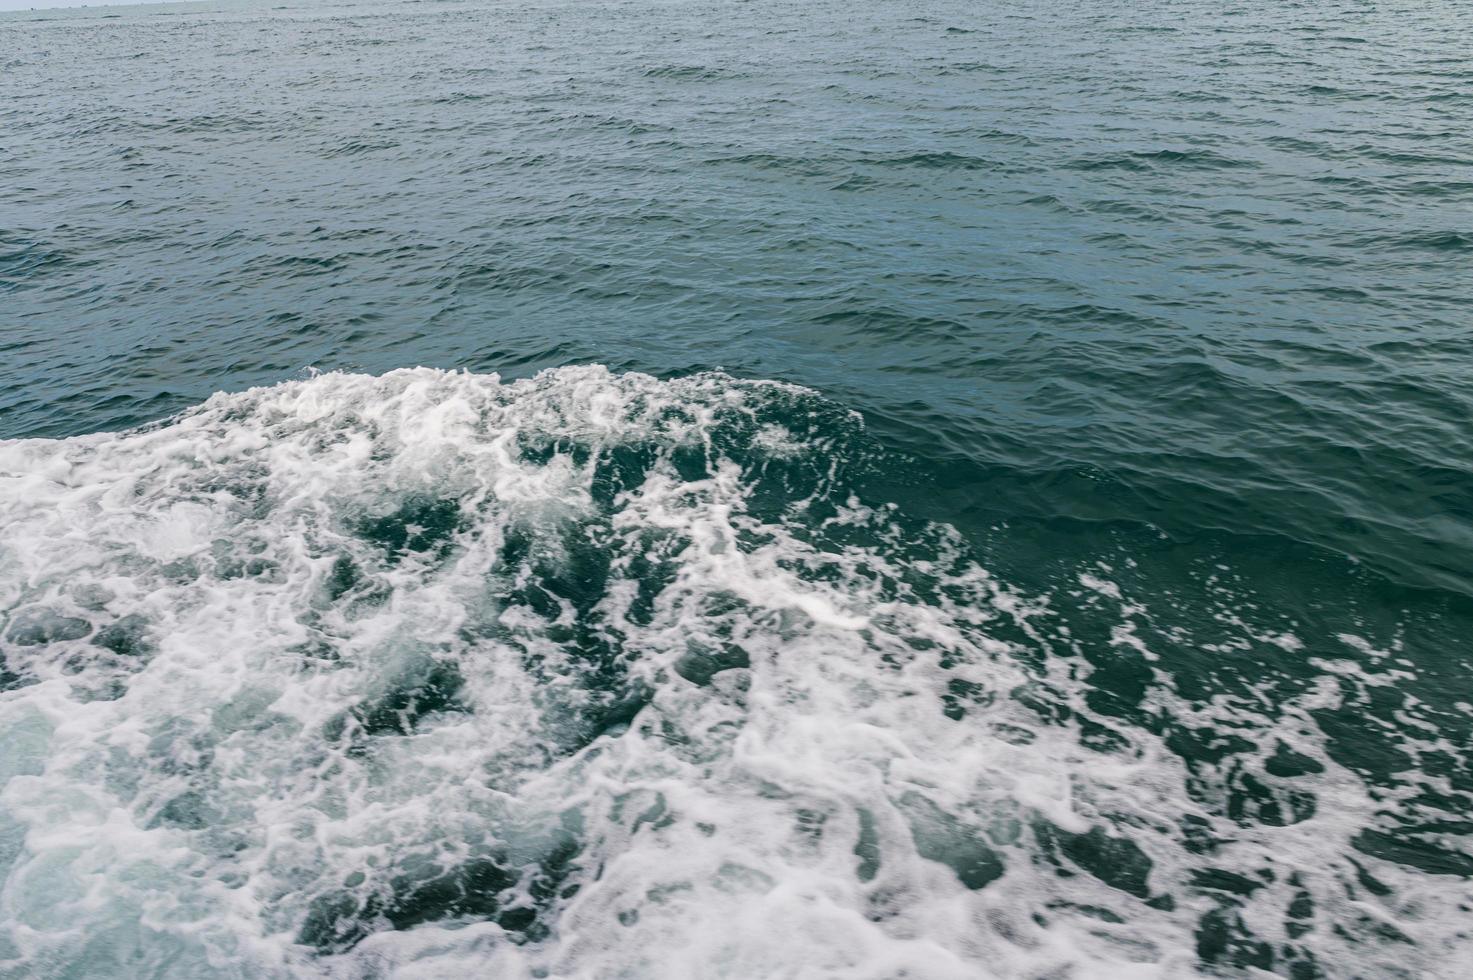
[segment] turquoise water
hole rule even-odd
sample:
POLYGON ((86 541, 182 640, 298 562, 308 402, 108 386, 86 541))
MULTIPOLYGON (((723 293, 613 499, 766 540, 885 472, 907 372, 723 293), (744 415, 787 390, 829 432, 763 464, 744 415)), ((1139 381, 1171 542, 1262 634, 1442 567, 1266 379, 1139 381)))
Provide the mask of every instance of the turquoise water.
POLYGON ((1473 767, 1473 6, 1451 3, 598 3, 184 4, 0 15, 0 573, 0 975, 20 977, 912 977, 1461 976, 1473 953, 1473 767))

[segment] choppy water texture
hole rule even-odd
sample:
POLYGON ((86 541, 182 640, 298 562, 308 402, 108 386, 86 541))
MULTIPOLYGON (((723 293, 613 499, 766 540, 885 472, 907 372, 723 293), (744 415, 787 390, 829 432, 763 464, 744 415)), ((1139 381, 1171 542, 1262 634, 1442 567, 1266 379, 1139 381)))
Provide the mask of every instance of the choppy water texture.
POLYGON ((1473 471, 1473 7, 1465 3, 753 3, 218 4, 11 14, 0 24, 0 795, 0 974, 7 978, 588 977, 1463 977, 1473 959, 1473 471))

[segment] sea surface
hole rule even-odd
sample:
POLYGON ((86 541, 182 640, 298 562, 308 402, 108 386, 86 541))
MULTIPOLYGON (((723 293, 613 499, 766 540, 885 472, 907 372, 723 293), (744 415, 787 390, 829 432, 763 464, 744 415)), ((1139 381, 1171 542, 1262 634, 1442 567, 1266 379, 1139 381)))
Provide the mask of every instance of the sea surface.
POLYGON ((1464 978, 1473 958, 1473 5, 1459 0, 990 0, 294 2, 287 0, 14 12, 0 16, 0 971, 5 980, 487 978, 1464 978))

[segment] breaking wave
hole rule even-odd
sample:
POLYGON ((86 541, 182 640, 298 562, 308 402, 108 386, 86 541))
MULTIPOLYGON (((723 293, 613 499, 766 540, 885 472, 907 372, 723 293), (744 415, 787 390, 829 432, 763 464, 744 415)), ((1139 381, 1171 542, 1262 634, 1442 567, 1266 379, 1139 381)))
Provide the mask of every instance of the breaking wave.
MULTIPOLYGON (((1268 970, 1312 978, 1341 963, 1378 976, 1424 976, 1468 953, 1466 857, 1398 860, 1384 818, 1398 804, 1327 754, 1317 713, 1391 693, 1410 665, 1354 636, 1341 637, 1344 656, 1270 699, 1177 691, 1158 665, 1137 607, 1102 566, 1080 574, 1076 593, 1120 616, 1104 648, 1138 669, 1146 722, 1100 711, 1093 662, 1044 597, 1023 595, 987 572, 960 533, 864 495, 854 474, 876 452, 858 416, 804 388, 707 374, 672 381, 579 366, 519 381, 417 368, 375 377, 339 374, 225 395, 155 427, 116 434, 0 443, 0 782, 0 973, 38 977, 922 977, 1158 977, 1268 970)), ((1423 750, 1466 761, 1408 702, 1410 730, 1429 730, 1423 750)), ((1243 634, 1293 655, 1302 639, 1239 622, 1243 634)))

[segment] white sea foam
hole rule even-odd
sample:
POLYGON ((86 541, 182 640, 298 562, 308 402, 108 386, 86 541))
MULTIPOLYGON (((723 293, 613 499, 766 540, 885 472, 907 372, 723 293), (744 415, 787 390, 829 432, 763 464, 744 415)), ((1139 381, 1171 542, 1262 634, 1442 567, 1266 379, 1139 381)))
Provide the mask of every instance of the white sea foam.
MULTIPOLYGON (((1363 640, 1346 638, 1347 658, 1272 715, 1246 700, 1185 701, 1157 683, 1147 702, 1182 727, 1256 742, 1229 766, 1188 766, 1157 731, 1091 715, 1087 662, 1043 602, 1016 593, 975 564, 958 534, 853 496, 840 471, 860 423, 801 388, 708 375, 672 381, 572 367, 522 381, 421 369, 374 377, 335 374, 214 399, 179 418, 140 432, 0 443, 0 586, 6 685, 0 696, 0 972, 13 977, 1177 977, 1197 972, 1203 942, 1242 947, 1225 969, 1249 970, 1261 942, 1279 971, 1349 964, 1374 975, 1437 975, 1471 951, 1457 911, 1467 885, 1354 852, 1350 840, 1378 818, 1366 784, 1326 756, 1314 712, 1394 679, 1363 640), (1262 784, 1259 819, 1234 818, 1230 796, 1246 775, 1262 784), (1266 770, 1278 744, 1310 764, 1290 779, 1266 770)), ((1152 614, 1093 568, 1077 575, 1096 601, 1121 605, 1112 643, 1161 670, 1142 625, 1152 614)), ((1243 633, 1294 652, 1299 638, 1243 625, 1243 633)))

